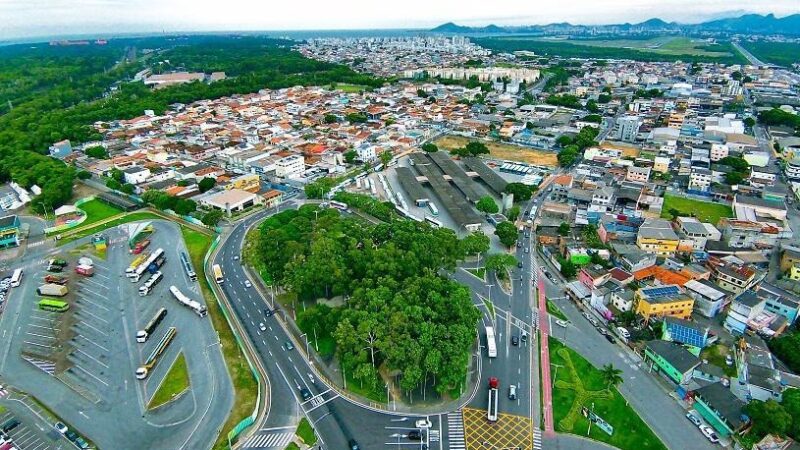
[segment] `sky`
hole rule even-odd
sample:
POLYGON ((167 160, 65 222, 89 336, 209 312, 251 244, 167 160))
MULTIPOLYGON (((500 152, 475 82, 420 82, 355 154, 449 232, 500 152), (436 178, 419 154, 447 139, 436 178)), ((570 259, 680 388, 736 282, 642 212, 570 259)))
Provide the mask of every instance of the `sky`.
POLYGON ((689 23, 747 13, 773 13, 779 17, 800 12, 800 0, 572 0, 565 2, 555 2, 539 0, 405 0, 397 2, 374 0, 307 0, 299 1, 251 0, 0 0, 0 40, 39 36, 177 31, 239 31, 407 28, 430 28, 449 21, 465 25, 512 25, 541 24, 566 21, 578 24, 597 24, 637 22, 656 17, 669 21, 689 23))

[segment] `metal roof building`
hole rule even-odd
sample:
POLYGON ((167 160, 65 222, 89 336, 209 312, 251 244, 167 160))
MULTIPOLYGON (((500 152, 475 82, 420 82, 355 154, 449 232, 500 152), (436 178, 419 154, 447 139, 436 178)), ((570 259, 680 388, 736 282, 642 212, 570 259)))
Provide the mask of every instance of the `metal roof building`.
POLYGON ((456 164, 445 152, 433 152, 428 155, 445 174, 449 176, 457 188, 470 202, 475 203, 484 195, 481 188, 470 178, 466 174, 463 169, 456 164))
POLYGON ((508 183, 508 182, 485 164, 480 158, 474 157, 467 157, 462 159, 466 166, 471 170, 477 173, 480 178, 493 190, 499 194, 502 194, 508 183))
POLYGON ((458 191, 447 181, 444 178, 441 171, 432 162, 427 156, 420 153, 411 153, 410 158, 416 169, 421 175, 426 177, 431 187, 442 203, 442 204, 452 218, 459 226, 471 231, 477 230, 480 226, 482 222, 481 217, 472 209, 472 205, 467 202, 462 194, 458 191))
POLYGON ((420 183, 411 169, 406 167, 397 167, 395 171, 396 171, 399 183, 408 195, 410 200, 414 201, 417 206, 425 206, 430 200, 429 196, 420 183))

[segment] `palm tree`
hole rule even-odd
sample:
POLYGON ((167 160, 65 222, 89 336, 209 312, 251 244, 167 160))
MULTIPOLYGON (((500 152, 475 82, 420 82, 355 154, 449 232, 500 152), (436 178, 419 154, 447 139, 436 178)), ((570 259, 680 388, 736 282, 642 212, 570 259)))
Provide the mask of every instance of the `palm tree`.
POLYGON ((606 384, 609 390, 610 388, 615 387, 623 381, 622 375, 623 371, 614 367, 612 364, 605 364, 601 370, 601 376, 603 380, 606 384))

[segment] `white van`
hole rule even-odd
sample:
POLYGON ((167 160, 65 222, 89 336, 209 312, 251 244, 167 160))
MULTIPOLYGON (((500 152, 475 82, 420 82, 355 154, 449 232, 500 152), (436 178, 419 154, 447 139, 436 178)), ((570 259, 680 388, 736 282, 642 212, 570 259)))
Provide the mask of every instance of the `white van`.
POLYGON ((626 329, 622 327, 617 327, 616 330, 618 335, 626 340, 630 338, 630 334, 627 329, 626 329))

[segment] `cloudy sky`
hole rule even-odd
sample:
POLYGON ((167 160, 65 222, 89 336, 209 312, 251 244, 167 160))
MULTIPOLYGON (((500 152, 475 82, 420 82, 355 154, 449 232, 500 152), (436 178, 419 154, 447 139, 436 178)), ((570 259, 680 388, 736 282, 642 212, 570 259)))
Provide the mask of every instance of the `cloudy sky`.
POLYGON ((407 0, 396 2, 369 0, 322 1, 240 0, 0 0, 0 39, 91 33, 113 33, 167 31, 287 30, 324 29, 427 28, 449 21, 470 25, 483 25, 493 23, 504 25, 537 24, 566 21, 585 24, 633 22, 658 17, 669 21, 696 22, 710 18, 725 17, 746 12, 773 13, 779 16, 800 12, 800 0, 574 0, 564 2, 537 0, 407 0))

